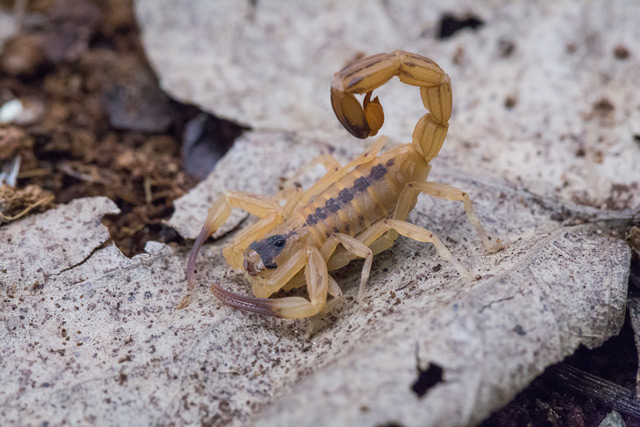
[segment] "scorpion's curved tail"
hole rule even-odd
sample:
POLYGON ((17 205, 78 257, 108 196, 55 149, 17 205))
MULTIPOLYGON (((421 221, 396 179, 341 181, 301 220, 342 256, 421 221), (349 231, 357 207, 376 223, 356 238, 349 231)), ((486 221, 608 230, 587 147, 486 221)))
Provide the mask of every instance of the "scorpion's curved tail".
POLYGON ((344 127, 354 136, 363 139, 376 134, 384 122, 383 110, 377 97, 371 101, 372 91, 381 86, 394 76, 398 76, 402 82, 420 87, 423 104, 430 111, 418 121, 413 133, 413 145, 425 158, 427 162, 436 156, 442 146, 448 130, 448 121, 451 115, 452 103, 451 85, 449 77, 434 61, 419 55, 403 51, 396 51, 389 54, 379 54, 367 57, 347 66, 335 74, 331 87, 331 101, 335 114, 344 127), (366 94, 362 106, 353 94, 366 94))

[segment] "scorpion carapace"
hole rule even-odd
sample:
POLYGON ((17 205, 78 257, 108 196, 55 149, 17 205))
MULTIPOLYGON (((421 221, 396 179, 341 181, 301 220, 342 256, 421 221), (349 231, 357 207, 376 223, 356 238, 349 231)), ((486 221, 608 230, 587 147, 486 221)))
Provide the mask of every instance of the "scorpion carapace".
POLYGON ((412 142, 379 154, 387 139, 379 137, 365 153, 344 166, 327 153, 306 167, 322 163, 328 172, 306 191, 293 186, 285 188, 271 198, 240 192, 227 192, 210 208, 205 224, 191 251, 187 267, 189 290, 195 286, 194 270, 196 257, 202 245, 227 219, 233 206, 242 209, 258 218, 255 223, 236 236, 223 250, 224 257, 233 268, 246 270, 255 296, 244 296, 227 291, 214 281, 211 291, 226 304, 249 311, 286 318, 311 317, 326 309, 328 294, 336 301, 341 295, 341 290, 329 272, 347 264, 356 257, 365 258, 358 295, 360 301, 370 272, 373 255, 389 248, 399 235, 433 244, 440 257, 451 263, 461 275, 470 280, 475 278, 450 252, 438 237, 429 231, 405 221, 420 193, 455 201, 462 201, 468 218, 489 252, 495 252, 503 247, 499 239, 492 244, 478 218, 466 192, 450 186, 427 181, 431 159, 437 155, 446 136, 452 103, 450 78, 435 62, 419 55, 401 51, 388 54, 373 55, 348 66, 335 74, 331 87, 331 103, 338 119, 352 135, 362 139, 375 135, 383 124, 384 114, 378 98, 371 99, 372 91, 397 75, 403 83, 420 87, 422 101, 429 112, 418 121, 413 133, 412 142), (309 299, 300 297, 268 298, 275 292, 306 285, 309 299), (359 103, 353 94, 365 94, 363 105, 359 103))

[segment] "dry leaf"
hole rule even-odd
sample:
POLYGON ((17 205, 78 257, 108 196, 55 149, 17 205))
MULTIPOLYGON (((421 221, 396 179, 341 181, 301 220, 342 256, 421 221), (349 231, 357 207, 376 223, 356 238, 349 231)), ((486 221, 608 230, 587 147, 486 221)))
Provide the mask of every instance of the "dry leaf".
POLYGON ((91 256, 94 250, 110 238, 108 231, 100 222, 103 215, 119 213, 119 210, 111 200, 103 197, 98 198, 80 199, 43 214, 31 216, 16 222, 14 226, 0 227, 0 258, 2 265, 0 272, 0 285, 4 293, 11 294, 17 290, 25 290, 31 288, 41 288, 52 275, 57 275, 64 271, 71 270, 91 256))
MULTIPOLYGON (((112 245, 97 250, 71 270, 49 264, 46 258, 36 257, 22 269, 25 279, 40 274, 47 279, 36 290, 20 279, 15 291, 6 292, 2 311, 6 328, 0 371, 8 386, 2 390, 4 420, 25 423, 80 423, 87 419, 99 424, 216 423, 248 424, 257 413, 262 423, 281 425, 324 425, 328 412, 336 425, 373 424, 393 421, 408 425, 432 425, 476 423, 507 401, 547 366, 571 353, 580 343, 593 347, 617 332, 623 319, 630 252, 624 242, 598 233, 594 225, 565 226, 552 219, 562 206, 542 206, 535 197, 488 180, 465 177, 442 161, 433 178, 468 189, 491 234, 504 238, 509 248, 496 255, 487 255, 467 222, 461 204, 422 197, 410 219, 442 236, 456 255, 485 278, 468 284, 428 246, 401 238, 393 249, 376 257, 363 309, 353 303, 359 277, 359 262, 335 274, 345 291, 345 301, 321 322, 311 342, 304 337, 308 321, 284 321, 245 313, 221 305, 209 292, 207 284, 214 279, 239 292, 249 291, 245 279, 222 261, 220 241, 206 246, 198 263, 199 286, 188 309, 175 309, 187 289, 184 277, 186 249, 176 253, 156 243, 149 254, 127 259, 112 245), (427 389, 419 374, 429 366, 442 368, 442 381, 427 389)), ((2 227, 5 236, 20 234, 28 220, 45 230, 79 204, 90 206, 105 199, 85 199, 2 227)), ((75 235, 101 236, 107 231, 94 219, 73 221, 60 229, 75 235)), ((235 145, 248 158, 260 152, 260 145, 286 139, 253 134, 254 142, 235 145)), ((226 185, 238 185, 259 171, 226 178, 226 185)), ((102 238, 90 238, 87 249, 97 246, 102 238)))
MULTIPOLYGON (((634 336, 637 353, 640 354, 640 298, 636 297, 633 297, 628 300, 627 304, 630 324, 634 332, 634 336)), ((636 394, 640 399, 640 366, 636 375, 636 394)))
POLYGON ((0 54, 2 52, 5 42, 15 35, 18 30, 18 26, 15 19, 13 15, 3 10, 0 10, 0 54))
MULTIPOLYGON (((640 91, 628 90, 638 86, 640 23, 640 3, 619 0, 603 3, 563 2, 517 4, 504 0, 494 0, 479 7, 463 1, 445 2, 392 0, 372 3, 364 0, 336 3, 332 1, 270 2, 196 0, 178 8, 169 0, 137 0, 136 8, 145 47, 163 88, 185 103, 194 103, 215 114, 261 130, 273 129, 323 132, 327 141, 337 138, 347 140, 331 109, 328 92, 333 73, 360 56, 401 48, 433 58, 452 77, 454 110, 444 154, 454 152, 464 170, 478 170, 514 185, 522 185, 539 194, 558 197, 566 201, 612 209, 636 209, 640 207, 638 154, 640 131, 640 91), (466 28, 445 41, 434 38, 445 12, 460 17, 475 16, 484 23, 474 30, 466 28), (616 52, 622 45, 631 53, 622 60, 616 52)), ((376 91, 385 109, 386 123, 381 132, 400 141, 409 141, 415 123, 425 111, 416 88, 394 82, 376 91)))

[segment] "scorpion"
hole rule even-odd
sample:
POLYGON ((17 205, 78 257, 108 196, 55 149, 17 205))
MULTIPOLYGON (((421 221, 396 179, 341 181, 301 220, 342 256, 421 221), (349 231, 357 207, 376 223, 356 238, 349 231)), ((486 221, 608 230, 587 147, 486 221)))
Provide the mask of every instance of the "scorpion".
POLYGON ((225 192, 210 208, 204 225, 191 250, 187 265, 187 278, 189 291, 195 286, 195 262, 202 245, 229 217, 232 207, 239 208, 257 217, 256 222, 233 238, 223 249, 223 254, 231 268, 245 270, 252 285, 253 297, 230 292, 214 281, 211 285, 211 292, 224 303, 243 310, 289 319, 312 317, 328 310, 331 304, 342 296, 342 291, 329 272, 341 268, 356 258, 364 258, 358 293, 360 303, 370 274, 373 255, 388 249, 400 235, 433 245, 440 257, 453 265, 460 275, 471 281, 477 279, 451 253, 439 238, 430 231, 406 221, 409 212, 414 208, 421 193, 449 200, 462 202, 467 216, 489 253, 497 252, 504 247, 499 238, 492 243, 481 223, 466 192, 448 185, 427 181, 431 160, 437 155, 445 140, 452 109, 452 90, 449 76, 431 59, 404 51, 395 51, 389 54, 378 54, 363 58, 335 73, 331 86, 331 105, 339 121, 350 134, 361 139, 376 135, 384 121, 384 113, 378 97, 371 99, 372 92, 395 76, 407 84, 419 87, 423 104, 428 111, 417 123, 412 135, 412 142, 381 153, 387 137, 380 137, 360 156, 343 166, 330 154, 321 155, 302 170, 322 164, 328 172, 305 191, 296 186, 286 187, 270 198, 245 192, 225 192), (279 290, 291 290, 306 285, 308 299, 298 296, 268 298, 279 290), (365 94, 362 105, 353 94, 365 94))

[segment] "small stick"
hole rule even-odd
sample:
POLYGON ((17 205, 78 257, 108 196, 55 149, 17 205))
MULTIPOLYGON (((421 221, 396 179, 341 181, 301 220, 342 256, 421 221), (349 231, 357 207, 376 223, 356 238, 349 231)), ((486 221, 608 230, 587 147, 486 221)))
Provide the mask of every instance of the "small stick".
POLYGON ((564 387, 579 394, 592 399, 601 404, 611 407, 624 414, 640 417, 640 399, 638 399, 633 391, 609 381, 564 363, 561 363, 548 369, 549 373, 564 387))

